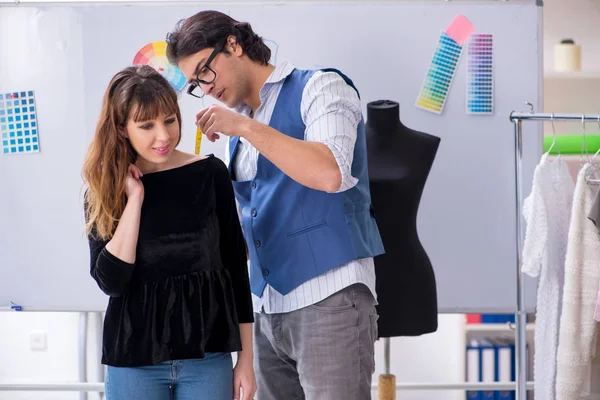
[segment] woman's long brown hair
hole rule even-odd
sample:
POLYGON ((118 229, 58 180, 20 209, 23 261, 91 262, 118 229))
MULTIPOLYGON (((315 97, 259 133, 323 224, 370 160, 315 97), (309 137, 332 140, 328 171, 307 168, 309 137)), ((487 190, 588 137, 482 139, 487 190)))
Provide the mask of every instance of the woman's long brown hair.
POLYGON ((126 123, 131 118, 136 122, 152 120, 162 115, 176 114, 181 133, 181 116, 177 101, 177 94, 165 78, 152 67, 144 65, 128 67, 117 73, 112 79, 105 93, 100 116, 96 128, 94 138, 88 149, 83 168, 83 181, 88 187, 85 193, 86 234, 91 234, 100 239, 109 240, 113 235, 126 204, 125 184, 129 166, 135 163, 138 155, 126 137, 126 123))

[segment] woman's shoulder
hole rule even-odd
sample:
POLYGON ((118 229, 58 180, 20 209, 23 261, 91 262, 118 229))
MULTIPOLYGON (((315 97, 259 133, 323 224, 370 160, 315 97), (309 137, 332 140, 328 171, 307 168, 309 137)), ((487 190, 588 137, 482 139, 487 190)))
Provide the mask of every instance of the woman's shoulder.
POLYGON ((184 152, 180 152, 179 157, 179 167, 181 167, 185 166, 189 164, 194 164, 202 161, 206 161, 214 157, 214 154, 202 155, 184 152))
POLYGON ((222 160, 211 153, 206 155, 199 155, 188 153, 182 153, 181 166, 198 166, 207 167, 212 170, 218 175, 221 176, 225 174, 228 176, 229 175, 227 166, 225 164, 222 160))

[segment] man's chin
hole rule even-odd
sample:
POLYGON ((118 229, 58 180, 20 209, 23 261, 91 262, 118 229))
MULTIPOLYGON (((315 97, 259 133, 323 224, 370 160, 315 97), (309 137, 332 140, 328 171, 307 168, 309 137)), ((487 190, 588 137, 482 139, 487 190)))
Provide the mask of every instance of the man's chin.
POLYGON ((234 110, 240 107, 242 104, 241 102, 231 101, 225 101, 223 102, 222 102, 225 106, 233 110, 234 110))

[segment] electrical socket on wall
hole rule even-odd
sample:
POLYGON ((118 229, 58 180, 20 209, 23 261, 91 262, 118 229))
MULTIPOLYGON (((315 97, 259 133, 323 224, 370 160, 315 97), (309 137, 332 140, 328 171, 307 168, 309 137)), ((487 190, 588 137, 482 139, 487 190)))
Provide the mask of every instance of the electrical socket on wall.
POLYGON ((30 335, 30 349, 36 351, 45 351, 47 348, 47 335, 45 331, 32 331, 30 335))

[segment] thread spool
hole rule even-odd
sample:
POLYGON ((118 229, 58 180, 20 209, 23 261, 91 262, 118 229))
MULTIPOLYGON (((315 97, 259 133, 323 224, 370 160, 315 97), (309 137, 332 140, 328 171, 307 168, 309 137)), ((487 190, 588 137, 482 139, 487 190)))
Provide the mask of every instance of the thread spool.
POLYGON ((575 44, 572 39, 563 39, 560 43, 555 45, 554 58, 554 69, 558 72, 572 72, 581 70, 581 47, 575 44))

